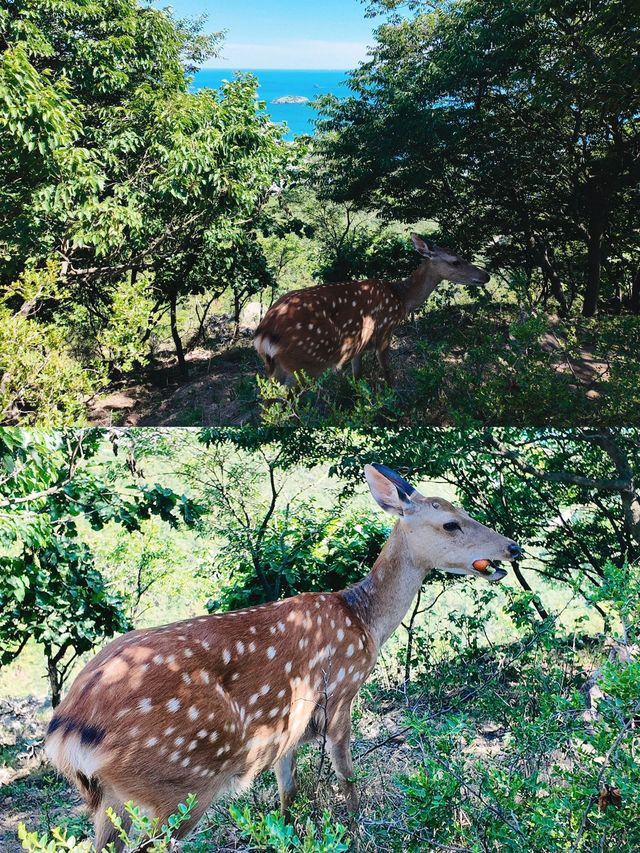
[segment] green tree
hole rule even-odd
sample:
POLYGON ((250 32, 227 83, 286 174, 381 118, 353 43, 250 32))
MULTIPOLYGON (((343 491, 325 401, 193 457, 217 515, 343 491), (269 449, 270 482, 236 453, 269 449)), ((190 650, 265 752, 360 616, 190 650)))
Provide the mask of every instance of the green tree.
POLYGON ((96 569, 91 549, 79 536, 80 519, 97 531, 112 521, 128 531, 138 530, 142 519, 155 515, 174 527, 182 522, 191 523, 197 508, 185 497, 157 484, 151 486, 135 481, 119 487, 109 464, 93 465, 104 446, 104 432, 95 430, 47 433, 4 428, 0 432, 0 656, 0 666, 15 660, 31 637, 43 645, 53 705, 58 704, 64 683, 76 658, 116 632, 129 629, 121 598, 110 592, 103 576, 96 569))
POLYGON ((513 565, 514 576, 540 617, 545 618, 548 612, 536 593, 536 575, 572 588, 597 607, 608 629, 610 620, 607 610, 598 603, 597 591, 604 586, 608 562, 624 571, 640 556, 640 492, 637 484, 640 467, 640 437, 637 429, 612 428, 561 430, 483 428, 478 430, 414 427, 397 430, 374 428, 365 433, 356 429, 297 430, 251 429, 204 430, 201 437, 207 442, 232 442, 246 451, 267 444, 279 453, 279 465, 283 470, 329 463, 331 473, 343 483, 341 494, 348 495, 362 482, 363 465, 375 461, 384 463, 416 483, 422 478, 448 482, 454 487, 463 506, 477 518, 519 542, 526 549, 525 563, 513 565))
POLYGON ((151 323, 161 309, 169 310, 171 330, 179 361, 184 370, 185 358, 177 320, 179 299, 211 288, 218 292, 234 283, 241 267, 239 301, 250 287, 264 287, 266 264, 259 251, 246 249, 246 236, 267 200, 272 183, 285 169, 292 150, 281 141, 283 131, 257 109, 255 79, 241 75, 218 90, 191 91, 189 73, 217 49, 220 34, 201 35, 202 21, 190 24, 172 19, 170 13, 139 5, 135 0, 113 0, 97 4, 84 0, 19 0, 0 10, 0 33, 5 49, 0 62, 0 143, 4 152, 0 168, 0 284, 15 280, 28 264, 42 265, 48 257, 56 259, 71 302, 80 304, 104 325, 109 325, 115 285, 126 278, 133 285, 141 273, 150 273, 149 287, 155 303, 151 323))
MULTIPOLYGON (((525 272, 529 286, 554 297, 561 311, 569 311, 581 278, 582 314, 592 316, 603 300, 631 300, 637 269, 638 236, 629 225, 638 217, 637 183, 640 177, 639 91, 637 85, 639 7, 616 0, 605 0, 585 5, 562 0, 459 1, 450 3, 411 2, 412 14, 396 14, 379 28, 372 57, 350 76, 354 95, 346 100, 324 99, 324 136, 316 152, 318 185, 323 193, 410 222, 431 217, 439 223, 442 235, 462 252, 482 248, 494 269, 525 272)), ((388 0, 369 4, 372 11, 395 9, 406 4, 388 0)))

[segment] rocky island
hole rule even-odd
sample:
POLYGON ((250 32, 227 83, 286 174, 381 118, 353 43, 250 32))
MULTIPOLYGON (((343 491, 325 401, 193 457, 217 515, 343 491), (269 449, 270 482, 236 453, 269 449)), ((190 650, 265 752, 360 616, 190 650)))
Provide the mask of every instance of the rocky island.
POLYGON ((309 98, 302 96, 283 96, 275 99, 270 102, 273 104, 303 104, 309 102, 309 98))

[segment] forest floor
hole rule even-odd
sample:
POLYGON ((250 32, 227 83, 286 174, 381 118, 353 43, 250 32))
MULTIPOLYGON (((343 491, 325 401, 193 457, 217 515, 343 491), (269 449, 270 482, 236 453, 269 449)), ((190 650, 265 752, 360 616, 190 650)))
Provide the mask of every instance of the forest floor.
MULTIPOLYGON (((395 419, 409 423, 418 415, 425 424, 446 425, 465 415, 481 419, 485 399, 499 397, 500 411, 492 410, 492 423, 543 422, 558 395, 569 393, 576 396, 584 410, 583 419, 589 420, 589 409, 601 405, 609 392, 611 363, 594 344, 592 335, 572 329, 568 332, 556 316, 548 317, 545 331, 529 341, 518 340, 512 333, 513 306, 499 306, 488 325, 484 309, 480 314, 468 305, 432 310, 408 321, 399 328, 392 345, 392 366, 397 377, 395 419), (464 404, 468 410, 460 411, 460 387, 466 387, 469 398, 464 404), (543 401, 532 386, 542 386, 547 396, 543 401), (483 335, 476 335, 475 326, 484 326, 483 335), (494 365, 501 376, 497 380, 494 365)), ((237 334, 229 318, 217 317, 210 323, 205 341, 187 354, 188 375, 186 379, 178 370, 172 350, 162 348, 138 381, 121 380, 89 404, 87 414, 90 423, 105 426, 195 426, 240 425, 260 422, 262 407, 255 376, 265 372, 252 346, 253 329, 242 326, 237 334)), ((353 396, 349 369, 328 384, 328 398, 338 400, 347 417, 353 396)), ((364 379, 383 396, 386 391, 373 353, 365 355, 364 379)))

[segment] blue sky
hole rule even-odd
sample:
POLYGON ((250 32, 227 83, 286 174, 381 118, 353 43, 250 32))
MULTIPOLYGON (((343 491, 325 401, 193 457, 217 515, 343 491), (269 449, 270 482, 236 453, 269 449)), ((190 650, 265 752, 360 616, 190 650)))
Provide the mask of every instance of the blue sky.
MULTIPOLYGON (((359 0, 270 0, 172 0, 171 5, 178 18, 207 14, 207 27, 212 30, 226 30, 227 34, 220 58, 207 62, 208 67, 229 68, 285 68, 346 69, 355 67, 366 55, 366 47, 373 42, 372 33, 377 21, 365 18, 365 5, 359 0)), ((157 2, 158 6, 166 6, 167 2, 157 2)))

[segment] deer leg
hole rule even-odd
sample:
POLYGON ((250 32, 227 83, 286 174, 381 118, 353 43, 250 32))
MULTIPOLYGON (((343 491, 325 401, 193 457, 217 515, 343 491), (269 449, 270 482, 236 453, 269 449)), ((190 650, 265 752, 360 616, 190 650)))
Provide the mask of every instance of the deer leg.
POLYGON ((278 787, 280 802, 280 810, 282 815, 288 816, 290 807, 296 796, 298 788, 297 783, 296 754, 295 750, 293 750, 285 755, 276 763, 274 768, 278 787))
POLYGON ((362 355, 363 354, 359 353, 354 356, 351 363, 353 377, 356 381, 360 379, 362 374, 362 355))
POLYGON ((391 386, 394 380, 392 371, 390 365, 390 353, 389 344, 382 349, 377 349, 376 352, 377 358, 383 374, 383 377, 386 383, 391 386))
POLYGON ((131 821, 122 802, 109 790, 103 797, 93 816, 94 821, 95 839, 94 845, 97 853, 101 853, 108 845, 113 845, 113 852, 118 853, 124 849, 125 843, 120 837, 114 825, 105 811, 111 807, 116 815, 121 818, 123 828, 126 832, 130 829, 131 821))
POLYGON ((342 791, 346 799, 349 811, 353 814, 357 814, 359 810, 359 795, 353 777, 353 764, 350 747, 351 731, 351 722, 350 717, 346 719, 341 718, 340 723, 327 732, 327 744, 331 763, 337 776, 342 791))

